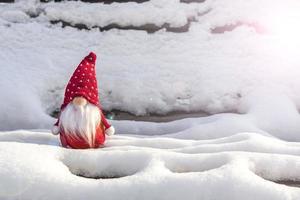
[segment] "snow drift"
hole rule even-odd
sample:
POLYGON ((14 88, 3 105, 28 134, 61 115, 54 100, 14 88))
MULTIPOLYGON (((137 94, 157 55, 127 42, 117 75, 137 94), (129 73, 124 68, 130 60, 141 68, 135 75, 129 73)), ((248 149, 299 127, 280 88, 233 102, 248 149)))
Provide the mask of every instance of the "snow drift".
POLYGON ((2 132, 0 136, 0 199, 81 199, 85 198, 94 199, 123 199, 180 199, 184 198, 193 199, 275 199, 296 199, 300 198, 300 193, 297 187, 283 185, 282 183, 293 182, 298 183, 300 179, 298 172, 300 165, 300 147, 298 142, 288 142, 284 140, 300 140, 296 132, 300 129, 300 118, 295 106, 286 96, 273 94, 276 100, 268 98, 263 91, 252 95, 243 101, 240 107, 245 114, 221 114, 203 118, 187 119, 166 123, 137 122, 127 121, 113 121, 119 134, 108 138, 104 148, 87 150, 73 150, 60 147, 59 138, 50 134, 48 130, 22 130, 2 132), (253 98, 260 95, 260 99, 253 102, 253 98))
POLYGON ((65 85, 70 75, 83 56, 92 50, 98 53, 97 72, 102 104, 106 110, 116 109, 140 115, 151 113, 164 114, 173 111, 204 111, 208 113, 214 113, 234 111, 238 113, 238 105, 241 98, 262 87, 281 92, 291 98, 299 109, 299 72, 298 40, 288 41, 289 35, 279 38, 273 26, 270 10, 276 10, 279 17, 289 10, 289 19, 297 19, 296 8, 300 5, 295 1, 282 2, 264 1, 256 1, 246 2, 237 0, 233 2, 228 0, 216 1, 211 0, 204 3, 181 3, 177 0, 173 0, 169 2, 152 0, 143 4, 129 3, 106 5, 77 2, 51 3, 43 4, 29 1, 18 1, 14 4, 0 4, 0 50, 0 71, 3 78, 0 81, 0 90, 6 103, 1 105, 0 129, 4 130, 20 128, 49 128, 53 121, 48 115, 60 106, 65 85), (190 25, 189 31, 185 33, 174 33, 161 30, 151 35, 143 31, 115 29, 100 33, 98 29, 80 30, 68 27, 62 28, 60 24, 53 25, 49 22, 54 18, 72 23, 85 23, 89 26, 116 23, 120 25, 137 25, 150 23, 159 25, 163 23, 168 23, 175 27, 180 26, 190 19, 195 20, 190 25), (240 22, 256 24, 270 31, 263 34, 256 32, 254 27, 241 25, 230 32, 219 34, 212 34, 210 29, 240 22), (131 16, 129 11, 137 7, 136 16, 131 16), (107 7, 116 15, 106 16, 107 7), (198 15, 204 11, 205 15, 198 15), (89 24, 82 20, 88 20, 89 24))

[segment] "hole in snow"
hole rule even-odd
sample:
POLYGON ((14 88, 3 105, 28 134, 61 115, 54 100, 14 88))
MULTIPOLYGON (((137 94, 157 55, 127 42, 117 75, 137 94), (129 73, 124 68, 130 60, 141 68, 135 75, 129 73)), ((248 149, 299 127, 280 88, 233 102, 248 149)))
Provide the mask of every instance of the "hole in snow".
POLYGON ((289 179, 283 180, 274 180, 265 178, 261 176, 260 177, 262 178, 267 181, 268 181, 278 184, 287 186, 291 187, 295 187, 300 188, 300 181, 298 180, 287 180, 289 179))
POLYGON ((298 180, 285 179, 279 180, 273 180, 270 178, 263 177, 262 175, 256 174, 258 176, 267 181, 268 181, 278 184, 287 186, 291 187, 295 187, 300 188, 300 181, 298 180))
POLYGON ((176 173, 184 173, 203 172, 218 169, 224 165, 228 162, 227 158, 221 158, 213 156, 213 157, 201 159, 197 159, 197 155, 190 156, 192 155, 183 155, 185 156, 175 159, 177 160, 172 160, 166 161, 165 165, 171 172, 176 173))
POLYGON ((300 177, 298 172, 299 166, 299 161, 297 160, 293 157, 282 156, 282 159, 278 156, 270 156, 272 155, 268 156, 269 157, 258 161, 256 161, 254 170, 251 170, 255 175, 264 180, 267 181, 286 186, 300 188, 300 177))
POLYGON ((283 180, 279 181, 272 181, 278 184, 280 184, 292 187, 296 187, 300 188, 300 181, 286 180, 283 180))
POLYGON ((71 173, 79 177, 93 179, 116 179, 125 177, 130 176, 136 173, 139 170, 134 168, 128 169, 123 168, 120 164, 116 165, 115 163, 111 163, 112 167, 107 164, 100 165, 102 164, 99 160, 98 164, 97 164, 93 162, 83 162, 83 164, 80 160, 78 163, 71 164, 69 163, 66 165, 71 173))
POLYGON ((169 169, 171 172, 180 174, 187 173, 203 172, 217 169, 222 166, 224 165, 219 165, 221 166, 207 167, 208 168, 204 167, 196 167, 198 166, 192 167, 190 166, 186 167, 182 166, 178 166, 170 168, 169 169))
POLYGON ((148 158, 135 152, 131 153, 127 152, 105 152, 100 149, 96 150, 75 150, 69 151, 67 155, 63 157, 62 162, 68 167, 70 172, 75 175, 83 178, 102 179, 116 179, 131 176, 142 170, 148 163, 148 158))
POLYGON ((116 179, 125 177, 130 176, 136 173, 136 171, 129 171, 123 170, 125 171, 119 170, 116 169, 118 168, 112 169, 106 169, 100 166, 100 163, 98 167, 98 169, 97 166, 90 167, 92 166, 88 166, 85 168, 79 168, 67 166, 72 174, 77 176, 79 177, 93 179, 116 179))
POLYGON ((72 174, 73 174, 80 177, 84 178, 95 179, 116 179, 126 177, 134 174, 123 174, 115 172, 116 173, 112 173, 108 174, 110 173, 96 174, 91 174, 87 172, 81 171, 72 172, 71 170, 70 170, 72 174))

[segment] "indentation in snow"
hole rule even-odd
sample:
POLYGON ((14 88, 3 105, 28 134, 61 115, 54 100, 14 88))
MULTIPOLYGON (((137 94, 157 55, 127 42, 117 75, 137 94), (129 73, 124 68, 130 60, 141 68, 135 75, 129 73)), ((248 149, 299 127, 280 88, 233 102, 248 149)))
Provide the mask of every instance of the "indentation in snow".
POLYGON ((103 179, 111 179, 120 178, 133 175, 138 172, 139 172, 148 165, 149 160, 148 156, 142 153, 130 153, 124 158, 124 152, 106 152, 99 149, 92 151, 70 151, 63 157, 62 161, 69 169, 72 174, 82 177, 86 178, 103 179))
POLYGON ((300 167, 300 161, 299 156, 292 156, 290 155, 280 156, 277 154, 270 154, 268 157, 263 159, 259 158, 260 156, 253 157, 252 155, 250 159, 249 158, 251 172, 252 171, 257 175, 265 180, 279 184, 294 186, 295 187, 300 181, 299 171, 300 167))
POLYGON ((219 168, 224 165, 228 162, 228 159, 224 158, 220 159, 216 159, 216 157, 212 156, 205 156, 204 155, 202 159, 192 159, 198 157, 198 155, 180 155, 182 154, 175 156, 175 158, 167 158, 165 162, 166 162, 166 166, 171 172, 176 173, 180 173, 178 174, 184 173, 205 172, 219 168))

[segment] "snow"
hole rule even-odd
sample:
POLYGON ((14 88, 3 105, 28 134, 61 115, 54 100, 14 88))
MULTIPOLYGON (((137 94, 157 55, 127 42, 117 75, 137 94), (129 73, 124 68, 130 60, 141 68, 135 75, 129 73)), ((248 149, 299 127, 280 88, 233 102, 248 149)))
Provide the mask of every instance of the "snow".
MULTIPOLYGON (((152 0, 141 4, 133 2, 123 3, 115 3, 107 5, 102 3, 92 4, 81 2, 63 2, 59 4, 52 2, 46 4, 42 4, 34 1, 30 1, 19 1, 14 5, 10 5, 5 8, 3 6, 4 16, 6 12, 16 12, 32 15, 38 15, 38 20, 45 21, 43 20, 52 21, 61 20, 69 23, 73 25, 78 24, 84 24, 88 27, 99 26, 103 27, 112 24, 117 24, 121 26, 141 26, 147 24, 153 24, 157 26, 160 26, 166 23, 173 27, 177 27, 184 26, 190 18, 194 17, 208 9, 207 6, 200 6, 197 4, 181 4, 179 0, 152 0)), ((7 20, 10 21, 14 21, 14 16, 13 16, 7 20)))
POLYGON ((118 134, 108 138, 104 148, 87 150, 74 150, 61 148, 58 136, 51 135, 49 130, 19 130, 2 132, 0 136, 0 173, 1 177, 0 186, 0 199, 78 199, 87 198, 92 200, 100 197, 104 199, 171 199, 257 199, 298 199, 300 195, 299 189, 276 183, 282 181, 300 181, 299 171, 300 163, 300 148, 299 137, 295 132, 299 127, 300 118, 295 106, 287 97, 279 94, 271 101, 264 90, 251 95, 240 104, 245 114, 220 114, 202 118, 186 119, 165 123, 118 121, 113 122, 118 134), (283 109, 286 117, 277 118, 283 109), (260 96, 259 100, 253 101, 253 97, 260 96), (275 110, 274 105, 279 106, 275 110))
MULTIPOLYGON (((121 4, 116 4, 108 5, 100 4, 92 6, 82 6, 85 4, 81 2, 71 2, 73 3, 66 2, 59 4, 52 3, 45 6, 45 16, 50 20, 61 20, 69 22, 74 25, 77 23, 85 24, 89 27, 98 26, 106 26, 110 24, 117 24, 121 26, 139 26, 153 23, 158 26, 160 26, 167 23, 174 27, 182 26, 186 24, 189 16, 186 11, 190 5, 180 6, 179 1, 171 1, 153 0, 142 4, 134 3, 127 3, 125 6, 121 4), (65 10, 66 6, 68 6, 69 10, 65 10)), ((194 13, 195 16, 198 13, 194 13)))
POLYGON ((0 89, 1 95, 0 114, 0 199, 52 199, 190 199, 228 199, 232 200, 249 199, 296 200, 300 198, 299 188, 285 185, 279 182, 299 182, 300 152, 300 92, 299 48, 298 29, 293 23, 300 18, 298 10, 300 4, 296 0, 278 1, 207 0, 203 3, 182 3, 178 0, 151 0, 143 4, 131 3, 115 3, 110 5, 76 2, 50 3, 44 4, 34 0, 20 0, 13 4, 0 4, 0 89), (87 150, 64 149, 60 145, 58 136, 51 135, 49 129, 56 120, 49 115, 59 107, 63 99, 64 88, 75 67, 91 51, 97 52, 98 58, 96 67, 102 107, 107 110, 117 109, 144 116, 150 113, 164 114, 174 111, 204 111, 212 115, 206 117, 185 119, 164 123, 111 120, 117 135, 109 136, 104 148, 87 150), (61 20, 74 25, 82 23, 89 27, 116 24, 120 26, 142 26, 148 24, 159 26, 166 24, 178 28, 192 20, 189 30, 183 33, 173 33, 162 29, 152 34, 143 31, 114 29, 102 32, 95 28, 80 30, 69 27, 62 28, 60 24, 50 24, 51 20, 61 20), (215 35, 211 30, 237 24, 236 29, 215 35))
POLYGON ((118 199, 122 197, 128 197, 132 199, 151 199, 155 198, 162 199, 180 199, 184 198, 193 199, 221 199, 254 199, 285 199, 290 196, 292 200, 299 198, 299 190, 271 182, 285 179, 299 181, 298 171, 299 167, 299 157, 282 154, 250 153, 237 151, 233 152, 185 154, 176 152, 151 149, 127 149, 123 150, 115 149, 110 149, 90 151, 75 151, 43 145, 12 143, 1 142, 1 152, 5 153, 0 157, 6 162, 1 162, 3 168, 9 171, 1 170, 1 176, 4 184, 1 193, 2 198, 17 197, 24 199, 40 198, 47 199, 80 199, 85 198, 96 199, 100 196, 105 199, 118 199), (81 173, 86 176, 107 177, 114 176, 123 178, 103 179, 87 179, 73 175, 73 173, 81 173), (15 159, 9 159, 12 155, 15 159))
MULTIPOLYGON (((158 3, 160 1, 150 1, 144 4, 126 3, 109 5, 99 4, 88 4, 80 2, 49 3, 43 4, 33 1, 20 1, 15 4, 5 4, 1 7, 0 48, 2 53, 0 57, 0 65, 9 67, 1 67, 1 75, 7 78, 1 79, 1 91, 5 91, 8 105, 2 106, 0 110, 5 114, 13 108, 20 113, 0 117, 0 124, 7 124, 2 130, 21 128, 49 128, 52 122, 47 115, 57 109, 62 101, 64 87, 74 69, 83 57, 91 51, 95 51, 99 58, 96 66, 101 99, 104 109, 109 110, 115 109, 130 112, 137 115, 144 115, 150 113, 163 114, 174 111, 203 111, 211 114, 236 111, 241 98, 261 87, 279 91, 290 97, 299 108, 299 78, 300 73, 297 63, 299 63, 298 48, 299 41, 290 42, 278 39, 275 34, 260 34, 254 31, 253 27, 242 26, 224 34, 212 34, 209 29, 232 23, 233 19, 237 21, 247 21, 242 18, 247 17, 257 21, 261 15, 263 7, 257 10, 255 14, 249 14, 254 8, 256 1, 246 4, 238 0, 233 6, 225 0, 186 4, 173 1, 169 4, 158 3), (147 24, 149 20, 158 25, 163 22, 177 25, 167 19, 177 20, 181 27, 181 21, 185 21, 191 17, 195 17, 198 22, 193 22, 188 33, 173 33, 161 30, 153 34, 148 34, 144 31, 126 30, 112 30, 100 33, 98 29, 86 30, 79 30, 67 27, 62 29, 60 24, 54 25, 49 24, 50 18, 45 10, 50 9, 62 15, 56 16, 71 23, 85 23, 72 18, 72 9, 61 11, 66 6, 77 9, 81 20, 90 19, 92 14, 90 10, 95 7, 95 20, 88 20, 94 25, 105 25, 115 22, 119 16, 126 21, 120 21, 119 25, 132 25, 147 24), (186 17, 150 17, 164 8, 163 15, 178 16, 172 12, 184 12, 186 17), (136 6, 140 8, 136 11, 146 17, 133 17, 142 22, 135 22, 127 12, 136 6), (108 20, 101 17, 108 7, 117 11, 110 11, 118 14, 110 15, 108 20), (227 19, 229 10, 246 10, 243 16, 233 14, 227 19), (206 14, 200 17, 195 13, 211 10, 206 14), (143 11, 150 6, 154 6, 150 13, 143 11), (23 14, 37 17, 27 19, 23 14), (24 115, 32 119, 25 122, 24 115), (17 90, 7 88, 13 85, 17 90), (65 19, 61 17, 65 14, 69 16, 65 19), (17 120, 11 125, 12 120, 17 120), (124 12, 118 11, 124 8, 124 12), (27 102, 28 106, 22 106, 27 102), (27 84, 29 77, 31 81, 27 84)), ((262 17, 261 26, 268 25, 262 17)), ((269 5, 266 9, 270 8, 270 2, 266 1, 263 5, 269 5)))

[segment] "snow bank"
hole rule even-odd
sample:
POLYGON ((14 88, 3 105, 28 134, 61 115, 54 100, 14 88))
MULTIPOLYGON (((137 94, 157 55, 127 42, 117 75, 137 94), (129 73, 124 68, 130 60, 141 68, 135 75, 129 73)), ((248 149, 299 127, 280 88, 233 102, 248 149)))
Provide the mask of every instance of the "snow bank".
POLYGON ((67 2, 56 3, 52 2, 44 4, 36 1, 27 0, 25 1, 19 1, 15 4, 11 5, 3 5, 2 12, 4 13, 0 16, 8 21, 15 22, 14 19, 22 13, 25 15, 24 23, 29 15, 37 17, 37 21, 62 21, 67 22, 73 25, 79 24, 83 24, 90 28, 95 26, 104 27, 112 24, 116 24, 122 27, 129 26, 142 26, 148 24, 159 26, 166 24, 170 25, 172 27, 180 27, 186 25, 191 18, 196 18, 198 14, 208 10, 206 4, 201 5, 197 4, 190 4, 182 3, 178 0, 151 0, 144 3, 134 3, 136 2, 106 4, 100 3, 93 3, 93 4, 81 2, 67 2))
POLYGON ((253 199, 262 200, 266 199, 283 200, 288 198, 293 200, 300 199, 300 193, 298 188, 284 185, 279 183, 290 182, 299 183, 300 152, 299 135, 296 130, 300 130, 300 118, 295 106, 287 96, 275 93, 269 93, 263 90, 254 93, 243 99, 240 105, 240 112, 245 114, 220 114, 202 118, 186 119, 165 123, 159 123, 124 121, 112 121, 118 134, 107 138, 105 148, 85 150, 73 150, 60 147, 59 137, 50 134, 49 130, 21 130, 0 132, 0 199, 6 199, 84 199, 118 199, 122 198, 139 199, 180 199, 184 198, 193 199, 253 199))
POLYGON ((0 140, 0 165, 1 169, 0 194, 1 199, 14 199, 18 198, 25 199, 80 199, 84 198, 95 199, 118 199, 122 198, 139 199, 180 199, 184 198, 193 199, 257 199, 296 199, 300 197, 299 189, 278 184, 273 182, 287 180, 300 181, 298 170, 300 165, 299 154, 299 144, 291 143, 251 133, 245 133, 215 140, 200 141, 169 139, 169 145, 165 145, 164 138, 156 137, 157 141, 151 141, 152 147, 148 148, 142 147, 147 143, 147 139, 136 138, 139 142, 125 145, 122 141, 127 138, 135 140, 134 136, 114 136, 109 139, 110 144, 107 148, 95 150, 70 150, 57 147, 53 144, 49 145, 49 141, 57 141, 58 137, 47 134, 48 140, 44 140, 42 145, 40 138, 46 136, 45 132, 32 132, 17 131, 6 133, 6 136, 1 135, 0 140), (19 139, 27 134, 33 139, 30 143, 24 138, 25 144, 19 139), (216 153, 221 149, 226 152, 216 153), (13 141, 11 137, 15 137, 17 142, 13 141), (10 142, 6 141, 10 135, 10 142), (37 138, 37 145, 33 138, 37 138), (253 150, 258 153, 250 152, 253 150), (173 148, 177 144, 177 148, 173 148))
POLYGON ((45 15, 49 20, 55 20, 68 22, 73 25, 78 24, 84 24, 88 27, 98 26, 103 27, 112 24, 117 24, 122 27, 129 26, 141 26, 147 24, 153 24, 157 26, 161 26, 167 22, 172 27, 180 27, 186 25, 190 16, 197 16, 197 9, 191 9, 193 5, 185 4, 180 4, 178 0, 165 1, 159 0, 152 0, 142 4, 134 3, 119 4, 115 3, 110 5, 100 4, 86 5, 86 3, 78 2, 66 2, 59 4, 55 4, 55 3, 44 5, 45 15), (69 9, 66 10, 66 5, 69 9))
MULTIPOLYGON (((105 110, 117 109, 140 115, 152 113, 164 114, 173 111, 202 111, 213 113, 239 111, 240 101, 250 93, 262 87, 288 96, 299 109, 300 104, 299 79, 300 71, 298 67, 299 61, 297 40, 291 42, 280 40, 273 33, 259 34, 251 27, 242 26, 223 34, 211 34, 212 28, 240 21, 253 22, 266 26, 271 19, 262 15, 266 9, 277 9, 283 3, 283 11, 293 6, 297 7, 297 3, 291 0, 287 2, 253 1, 247 3, 237 0, 233 3, 226 0, 187 4, 173 0, 168 4, 153 0, 142 4, 128 3, 107 5, 72 2, 41 4, 36 1, 19 1, 15 4, 0 4, 0 51, 0 71, 3 77, 0 81, 0 90, 6 103, 1 106, 0 129, 5 130, 21 128, 49 128, 54 121, 48 115, 59 107, 63 97, 63 91, 68 78, 82 58, 91 50, 98 53, 97 72, 102 104, 105 110), (67 20, 73 23, 85 23, 78 20, 90 19, 90 25, 103 25, 114 22, 136 25, 150 23, 169 23, 174 25, 180 25, 191 17, 198 21, 192 23, 189 31, 181 34, 167 32, 162 30, 150 35, 143 31, 125 30, 112 30, 100 33, 97 29, 86 31, 49 24, 50 17, 45 10, 52 9, 53 16, 67 20), (66 6, 78 11, 79 19, 69 10, 61 11, 66 6), (136 7, 137 16, 133 18, 127 13, 136 7), (119 14, 106 16, 105 8, 119 14), (211 10, 201 17, 197 13, 207 10, 211 10), (160 15, 154 18, 153 14, 162 11, 160 15), (143 12, 147 8, 154 8, 149 12, 143 12), (118 12, 123 8, 125 12, 118 12)), ((291 9, 292 16, 297 19, 295 9, 291 9)), ((244 126, 236 124, 238 131, 244 126)), ((245 124, 248 128, 253 125, 245 124)), ((290 128, 296 130, 297 126, 290 128)), ((234 123, 234 118, 229 123, 234 123)))

